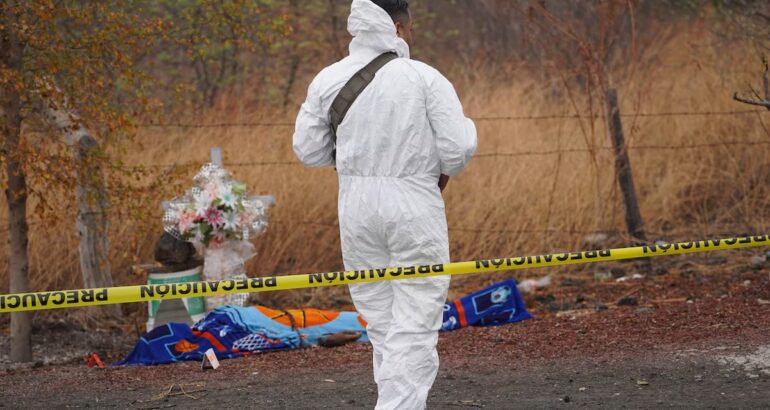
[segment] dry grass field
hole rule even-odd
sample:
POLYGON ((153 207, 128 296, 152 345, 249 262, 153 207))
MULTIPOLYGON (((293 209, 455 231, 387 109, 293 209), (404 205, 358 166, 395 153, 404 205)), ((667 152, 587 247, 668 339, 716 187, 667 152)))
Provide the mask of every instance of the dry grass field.
MULTIPOLYGON (((614 178, 613 158, 602 107, 593 106, 593 119, 581 90, 573 89, 568 97, 555 72, 547 74, 555 80, 542 82, 543 74, 527 68, 508 68, 505 82, 487 80, 481 73, 499 69, 488 67, 470 74, 459 69, 449 72, 469 116, 476 118, 479 140, 477 155, 467 170, 451 182, 445 194, 453 261, 581 249, 589 232, 606 232, 610 237, 602 246, 628 245, 620 196, 614 178), (579 118, 524 119, 519 117, 556 115, 573 116, 579 112, 579 118)), ((625 131, 642 213, 650 239, 679 240, 731 234, 768 232, 770 225, 770 112, 719 114, 714 112, 752 110, 730 99, 733 93, 760 81, 759 56, 755 49, 737 42, 725 48, 725 42, 691 27, 667 36, 632 67, 612 73, 611 83, 618 88, 625 131), (653 113, 694 113, 711 112, 707 115, 646 115, 653 113)), ((291 147, 292 126, 259 127, 141 128, 134 143, 123 156, 125 163, 152 166, 141 184, 160 178, 188 187, 196 169, 190 166, 164 173, 164 165, 206 162, 211 146, 221 147, 229 170, 256 194, 273 194, 277 199, 268 232, 256 240, 258 254, 248 264, 249 275, 340 269, 341 263, 336 217, 337 180, 333 169, 306 169, 296 162, 291 147), (248 165, 262 162, 294 162, 290 163, 248 165)), ((74 216, 64 211, 61 223, 33 223, 30 236, 31 288, 37 290, 81 288, 74 216)), ((146 220, 111 220, 112 269, 117 285, 142 283, 146 278, 131 274, 131 264, 151 262, 154 240, 160 235, 161 203, 170 192, 124 199, 138 202, 155 216, 146 220)), ((247 112, 226 99, 204 116, 181 122, 208 123, 292 123, 297 105, 290 105, 285 112, 247 112)), ((264 295, 260 300, 277 306, 302 305, 326 306, 346 300, 347 289, 332 288, 264 295)), ((0 256, 0 293, 9 290, 5 256, 0 256)), ((490 278, 467 278, 454 281, 457 290, 472 280, 475 285, 490 278)), ((297 87, 295 101, 301 101, 303 90, 309 79, 305 78, 297 87)), ((542 272, 522 272, 523 277, 542 272)))

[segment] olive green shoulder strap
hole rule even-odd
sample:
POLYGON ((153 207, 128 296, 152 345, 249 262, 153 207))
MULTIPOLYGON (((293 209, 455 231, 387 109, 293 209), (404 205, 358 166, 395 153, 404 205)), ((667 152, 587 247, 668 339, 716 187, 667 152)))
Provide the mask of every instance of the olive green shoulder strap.
POLYGON ((336 153, 336 136, 338 127, 344 119, 346 114, 354 102, 363 91, 371 82, 374 78, 376 73, 385 65, 392 60, 398 58, 395 52, 389 52, 380 55, 373 60, 351 77, 351 79, 345 84, 332 103, 330 110, 330 119, 333 141, 335 145, 335 155, 336 153))

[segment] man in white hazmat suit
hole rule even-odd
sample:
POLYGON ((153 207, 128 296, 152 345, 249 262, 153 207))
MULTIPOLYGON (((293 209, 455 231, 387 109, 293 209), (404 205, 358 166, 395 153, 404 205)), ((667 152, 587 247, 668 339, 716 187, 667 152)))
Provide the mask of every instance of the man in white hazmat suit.
MULTIPOLYGON (((408 266, 449 262, 448 236, 442 191, 448 177, 460 172, 468 163, 476 149, 476 131, 473 122, 464 116, 461 104, 450 82, 436 70, 425 64, 409 59, 409 45, 412 35, 412 22, 407 0, 353 0, 347 26, 352 38, 349 56, 321 71, 309 86, 308 95, 298 114, 293 142, 294 152, 304 164, 311 167, 336 166, 339 179, 339 220, 345 270, 408 266), (330 108, 336 96, 351 77, 378 56, 387 52, 395 52, 400 57, 385 64, 354 102, 337 129, 335 145, 330 127, 330 108)), ((437 340, 449 283, 449 276, 350 285, 350 291, 356 308, 368 323, 367 332, 373 346, 374 378, 378 387, 377 409, 423 409, 438 370, 437 340)))

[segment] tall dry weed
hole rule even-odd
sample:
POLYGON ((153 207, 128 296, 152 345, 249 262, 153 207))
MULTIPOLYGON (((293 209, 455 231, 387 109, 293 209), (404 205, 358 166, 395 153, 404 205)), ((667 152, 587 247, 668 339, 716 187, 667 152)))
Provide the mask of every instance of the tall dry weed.
MULTIPOLYGON (((643 217, 651 239, 681 240, 748 232, 768 232, 769 222, 770 145, 721 145, 733 141, 770 142, 770 118, 768 114, 642 116, 634 114, 725 111, 747 109, 729 99, 733 92, 758 79, 753 49, 740 43, 720 50, 718 40, 696 31, 674 35, 636 65, 632 79, 618 74, 612 83, 619 90, 624 126, 643 217)), ((452 180, 446 193, 452 260, 463 260, 580 249, 588 232, 606 232, 610 236, 606 246, 626 244, 622 205, 614 177, 613 157, 603 118, 477 120, 479 140, 477 156, 466 171, 452 180)), ((291 147, 292 127, 160 128, 143 128, 125 158, 127 163, 155 166, 207 162, 211 146, 222 147, 225 164, 291 160, 295 163, 257 166, 235 165, 228 168, 256 194, 274 194, 278 204, 272 211, 269 232, 256 240, 258 255, 247 264, 250 275, 334 270, 342 267, 336 216, 337 180, 333 169, 304 169, 294 158, 291 147)), ((483 73, 465 76, 460 70, 452 75, 468 115, 479 118, 577 113, 556 80, 543 83, 543 74, 520 68, 505 82, 485 80, 483 73)), ((75 222, 50 225, 34 223, 30 237, 30 268, 33 290, 80 288, 75 222)), ((146 278, 130 274, 132 264, 151 261, 154 242, 160 233, 161 203, 167 193, 137 199, 156 216, 153 220, 112 220, 111 237, 113 274, 118 285, 143 283, 146 278)), ((257 295, 260 302, 284 307, 304 305, 327 307, 347 303, 347 291, 343 287, 257 295)), ((293 114, 247 113, 232 108, 216 110, 192 121, 240 123, 293 121, 293 114)), ((497 277, 531 275, 523 273, 456 279, 453 294, 497 277)), ((186 187, 197 169, 187 167, 172 179, 186 187)), ((0 272, 0 291, 7 292, 6 267, 0 272)), ((222 107, 238 106, 237 102, 223 102, 222 107)), ((144 311, 144 306, 133 305, 129 310, 144 311)))

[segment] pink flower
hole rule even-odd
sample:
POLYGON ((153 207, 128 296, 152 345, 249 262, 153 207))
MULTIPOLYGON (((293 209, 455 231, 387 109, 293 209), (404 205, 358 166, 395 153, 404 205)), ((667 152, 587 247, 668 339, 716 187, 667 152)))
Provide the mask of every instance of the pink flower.
POLYGON ((222 188, 220 184, 215 181, 211 181, 206 185, 205 190, 208 194, 210 197, 215 199, 219 197, 220 193, 222 192, 222 188))
POLYGON ((215 230, 212 235, 209 241, 209 248, 215 248, 219 247, 225 243, 226 239, 226 235, 223 231, 215 230))
POLYGON ((190 210, 186 209, 179 212, 178 218, 178 228, 180 232, 185 233, 191 229, 196 218, 196 213, 190 210))
POLYGON ((247 209, 242 211, 241 211, 238 216, 238 221, 240 226, 245 226, 251 224, 251 223, 256 216, 254 213, 247 209))
POLYGON ((224 222, 224 218, 223 213, 219 210, 215 208, 207 208, 206 212, 204 217, 207 222, 213 227, 220 225, 224 222))

